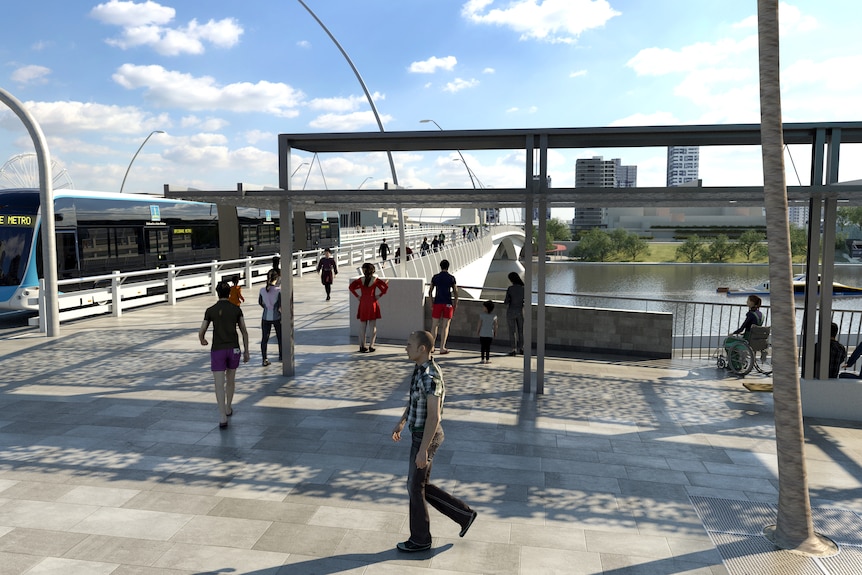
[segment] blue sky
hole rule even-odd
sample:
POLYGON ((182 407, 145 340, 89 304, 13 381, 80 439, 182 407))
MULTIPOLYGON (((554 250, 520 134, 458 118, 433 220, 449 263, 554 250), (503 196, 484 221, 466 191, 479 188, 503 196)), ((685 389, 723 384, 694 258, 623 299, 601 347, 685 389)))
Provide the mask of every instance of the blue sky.
MULTIPOLYGON (((238 182, 266 185, 277 184, 277 133, 379 130, 361 89, 345 59, 298 0, 228 2, 34 0, 5 4, 5 31, 0 44, 0 85, 27 106, 40 123, 53 156, 81 189, 118 190, 131 157, 149 133, 158 129, 137 158, 126 183, 125 191, 160 193, 163 185, 232 190, 238 182)), ((305 0, 350 55, 372 94, 387 131, 437 129, 421 119, 432 119, 445 129, 467 129, 758 122, 756 1, 694 2, 683 0, 305 0)), ((858 29, 862 8, 858 0, 801 0, 781 3, 782 93, 785 121, 859 121, 862 42, 858 29)), ((384 155, 319 158, 298 170, 295 183, 302 186, 309 167, 308 187, 330 186, 379 188, 392 178, 384 155)), ((593 150, 554 152, 549 170, 555 186, 573 186, 576 158, 601 155, 639 166, 639 185, 664 185, 665 150, 593 150)), ((400 185, 419 190, 435 185, 470 187, 467 171, 454 152, 437 154, 395 154, 400 185)), ((701 172, 705 186, 760 183, 759 151, 726 148, 702 151, 701 172)), ((486 187, 517 185, 523 181, 522 160, 509 154, 464 152, 469 167, 486 187)), ((28 135, 13 113, 0 112, 0 161, 33 150, 28 135)), ((858 152, 845 147, 841 180, 862 178, 862 161, 850 161, 858 152)), ((793 158, 804 182, 807 174, 807 159, 801 150, 793 158)))

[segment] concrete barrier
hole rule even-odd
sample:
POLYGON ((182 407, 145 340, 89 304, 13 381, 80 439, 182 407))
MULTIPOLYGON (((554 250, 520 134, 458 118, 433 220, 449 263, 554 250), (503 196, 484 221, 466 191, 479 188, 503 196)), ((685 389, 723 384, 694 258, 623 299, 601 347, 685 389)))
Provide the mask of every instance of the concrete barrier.
POLYGON ((803 415, 807 417, 813 417, 854 421, 862 421, 862 380, 850 379, 837 379, 811 380, 802 378, 800 382, 800 387, 803 415))
MULTIPOLYGON (((405 342, 410 333, 417 330, 423 329, 424 321, 423 317, 424 283, 423 278, 389 278, 388 283, 389 288, 386 294, 378 300, 381 310, 381 319, 376 322, 378 340, 392 343, 399 342, 405 342)), ((351 338, 359 336, 362 323, 356 318, 358 307, 358 300, 350 295, 350 332, 351 338)))
MULTIPOLYGON (((546 349, 588 353, 617 354, 641 358, 668 358, 672 357, 673 315, 665 312, 651 312, 565 306, 546 306, 546 349)), ((479 314, 482 310, 482 301, 461 299, 451 323, 449 341, 472 344, 478 352, 478 337, 476 333, 479 314)), ((494 311, 498 317, 498 329, 494 347, 509 349, 509 333, 506 317, 506 306, 496 300, 494 311)), ((426 297, 424 311, 425 329, 431 329, 431 300, 426 297)), ((533 309, 533 342, 535 342, 536 308, 534 304, 533 309)))

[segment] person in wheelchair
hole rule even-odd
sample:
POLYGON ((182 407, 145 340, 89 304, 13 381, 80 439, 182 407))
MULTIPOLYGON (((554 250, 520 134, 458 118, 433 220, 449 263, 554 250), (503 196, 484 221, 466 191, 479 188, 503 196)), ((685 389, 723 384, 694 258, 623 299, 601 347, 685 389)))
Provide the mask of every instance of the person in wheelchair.
POLYGON ((762 304, 761 298, 756 295, 748 295, 747 304, 749 309, 747 313, 744 321, 740 327, 730 335, 740 335, 747 341, 749 340, 752 326, 762 326, 764 321, 764 316, 760 308, 762 304))

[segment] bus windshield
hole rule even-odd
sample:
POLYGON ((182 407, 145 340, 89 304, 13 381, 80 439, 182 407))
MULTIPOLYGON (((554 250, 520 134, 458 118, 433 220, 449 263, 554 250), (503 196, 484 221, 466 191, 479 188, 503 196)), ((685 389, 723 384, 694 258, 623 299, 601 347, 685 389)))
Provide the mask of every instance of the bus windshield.
POLYGON ((7 286, 16 286, 21 284, 30 253, 34 228, 32 226, 26 227, 20 226, 0 225, 0 285, 7 286))

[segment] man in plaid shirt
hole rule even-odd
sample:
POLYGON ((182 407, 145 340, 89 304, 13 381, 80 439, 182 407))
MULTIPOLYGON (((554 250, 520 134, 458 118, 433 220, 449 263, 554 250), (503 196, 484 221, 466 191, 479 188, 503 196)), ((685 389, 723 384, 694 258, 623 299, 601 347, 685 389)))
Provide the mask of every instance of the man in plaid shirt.
POLYGON ((408 476, 410 539, 397 544, 397 549, 406 552, 416 552, 430 549, 432 544, 428 511, 426 502, 461 526, 460 536, 464 537, 478 514, 465 503, 429 482, 433 457, 445 437, 441 425, 445 386, 440 368, 430 356, 435 343, 430 332, 417 330, 409 336, 406 348, 408 358, 416 364, 410 384, 408 405, 392 433, 393 441, 400 441, 402 431, 406 424, 412 435, 412 441, 408 476))

